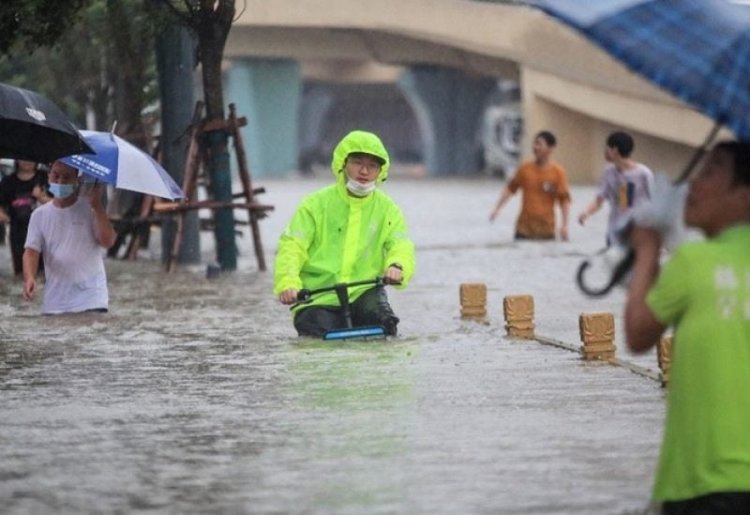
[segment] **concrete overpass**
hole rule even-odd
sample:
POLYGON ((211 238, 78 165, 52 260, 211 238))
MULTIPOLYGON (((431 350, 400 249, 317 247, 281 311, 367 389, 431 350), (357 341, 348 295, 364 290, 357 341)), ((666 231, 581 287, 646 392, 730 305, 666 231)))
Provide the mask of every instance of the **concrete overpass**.
MULTIPOLYGON (((381 0, 377 3, 352 0, 247 0, 231 31, 225 51, 229 64, 227 86, 229 99, 237 102, 241 113, 250 116, 250 152, 261 175, 274 166, 290 167, 290 160, 283 164, 282 148, 299 148, 299 112, 306 108, 300 97, 300 84, 306 80, 348 83, 398 83, 413 111, 425 149, 427 167, 466 166, 460 155, 470 144, 490 86, 499 77, 519 80, 525 126, 525 155, 529 136, 544 128, 557 133, 559 141, 557 158, 567 167, 574 182, 589 182, 597 177, 603 161, 602 152, 605 136, 616 127, 630 130, 636 137, 636 157, 657 169, 676 173, 686 162, 690 148, 700 144, 711 126, 711 121, 634 74, 569 29, 529 7, 464 0, 381 0), (262 155, 272 148, 273 157, 262 155)), ((325 112, 319 112, 307 132, 313 134, 325 112)))

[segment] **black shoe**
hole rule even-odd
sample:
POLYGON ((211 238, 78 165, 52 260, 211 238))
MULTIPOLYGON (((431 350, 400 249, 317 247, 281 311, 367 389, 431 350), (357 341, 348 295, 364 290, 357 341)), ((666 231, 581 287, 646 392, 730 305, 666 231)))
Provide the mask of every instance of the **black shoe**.
POLYGON ((397 336, 397 326, 399 319, 395 317, 390 318, 382 323, 386 336, 397 336))

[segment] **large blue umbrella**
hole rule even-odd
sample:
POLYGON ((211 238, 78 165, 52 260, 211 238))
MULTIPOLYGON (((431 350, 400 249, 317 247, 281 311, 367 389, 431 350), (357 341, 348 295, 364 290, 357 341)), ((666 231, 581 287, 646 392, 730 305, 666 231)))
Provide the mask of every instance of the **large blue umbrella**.
MULTIPOLYGON (((732 130, 739 139, 750 139, 750 11, 727 0, 528 0, 528 4, 539 8, 578 31, 638 74, 712 118, 716 124, 703 146, 696 152, 676 182, 686 180, 722 124, 732 130)), ((599 253, 604 257, 621 252, 623 257, 612 268, 611 278, 602 288, 596 289, 585 284, 584 274, 591 264, 589 260, 583 262, 577 271, 577 282, 582 291, 593 296, 604 295, 627 276, 635 257, 631 248, 615 249, 599 253)))
POLYGON ((575 29, 634 71, 733 131, 738 138, 750 139, 750 10, 726 0, 528 0, 530 5, 537 7, 575 29))

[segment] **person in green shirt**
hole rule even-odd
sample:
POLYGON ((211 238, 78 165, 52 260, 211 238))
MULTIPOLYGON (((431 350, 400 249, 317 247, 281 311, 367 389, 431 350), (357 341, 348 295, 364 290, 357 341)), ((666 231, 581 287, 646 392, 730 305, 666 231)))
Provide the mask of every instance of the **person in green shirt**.
POLYGON ((635 224, 630 241, 636 256, 625 309, 625 328, 628 345, 635 352, 647 351, 656 343, 668 326, 674 326, 674 335, 665 428, 653 492, 653 499, 661 502, 663 514, 750 514, 750 142, 727 141, 717 144, 709 154, 697 176, 690 182, 684 212, 685 225, 702 230, 706 240, 688 242, 679 247, 660 271, 659 261, 662 239, 659 231, 635 224))
MULTIPOLYGON (((303 199, 280 238, 274 266, 274 292, 283 304, 294 304, 301 289, 314 289, 380 277, 399 288, 405 288, 414 272, 415 264, 414 246, 408 235, 407 226, 401 210, 391 198, 378 187, 387 179, 390 162, 388 153, 378 136, 368 131, 350 131, 333 150, 332 167, 335 183, 313 193, 303 199)), ((398 320, 389 303, 383 286, 362 285, 349 288, 353 326, 382 325, 387 335, 396 335, 398 320)), ((311 301, 294 308, 294 326, 300 336, 322 337, 328 331, 347 327, 336 294, 330 292, 314 296, 311 301)))

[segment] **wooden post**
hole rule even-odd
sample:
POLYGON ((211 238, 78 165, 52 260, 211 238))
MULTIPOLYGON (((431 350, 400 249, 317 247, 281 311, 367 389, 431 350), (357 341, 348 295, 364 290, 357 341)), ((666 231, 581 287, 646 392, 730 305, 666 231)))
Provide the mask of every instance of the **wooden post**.
POLYGON ((610 313, 594 313, 592 314, 581 314, 579 318, 580 337, 583 343, 582 352, 585 360, 609 360, 615 358, 615 353, 614 336, 615 332, 614 323, 614 316, 610 313))
POLYGON ((137 223, 136 227, 133 232, 130 242, 127 248, 126 255, 128 260, 136 260, 137 258, 141 243, 141 240, 149 237, 148 232, 150 229, 150 223, 148 219, 152 210, 154 202, 154 197, 151 195, 144 195, 142 200, 139 218, 142 222, 137 223))
POLYGON ((530 339, 534 338, 534 298, 530 295, 515 295, 513 296, 506 296, 503 300, 503 307, 506 331, 508 336, 521 339, 530 339))
POLYGON ((486 309, 487 289, 485 284, 481 283, 465 283, 460 285, 461 319, 469 319, 482 322, 486 321, 486 309))
MULTIPOLYGON (((183 191, 186 197, 183 202, 190 203, 195 202, 197 193, 197 182, 201 164, 202 154, 198 137, 201 131, 201 124, 200 119, 202 115, 203 106, 202 102, 198 102, 190 130, 190 137, 183 179, 183 191)), ((176 228, 171 251, 166 266, 168 272, 174 272, 177 263, 184 227, 184 219, 186 215, 185 211, 178 213, 176 221, 176 228)))
POLYGON ((183 180, 183 188, 186 198, 181 202, 156 202, 153 207, 155 213, 176 213, 176 226, 175 235, 171 251, 167 261, 167 271, 172 272, 176 267, 177 258, 182 239, 185 216, 189 210, 208 209, 214 211, 222 209, 244 209, 248 211, 255 252, 260 271, 266 271, 266 266, 258 221, 268 213, 274 206, 258 204, 255 199, 255 194, 265 192, 263 188, 253 189, 239 128, 247 123, 246 117, 237 118, 234 104, 229 105, 230 115, 227 120, 201 120, 203 105, 198 101, 194 118, 189 131, 190 138, 183 180), (210 199, 201 201, 197 200, 197 187, 201 186, 210 190, 210 179, 204 172, 203 161, 205 157, 200 138, 203 133, 211 131, 226 131, 234 141, 234 148, 238 161, 239 174, 242 184, 243 192, 232 197, 244 197, 244 202, 220 201, 210 199))
MULTIPOLYGON (((251 181, 243 143, 236 114, 235 103, 230 103, 229 107, 231 127, 231 134, 233 137, 234 148, 238 163, 238 169, 243 188, 243 193, 246 203, 249 205, 254 202, 254 193, 251 181)), ((258 265, 260 271, 266 271, 266 265, 258 222, 259 216, 265 215, 265 211, 260 211, 248 206, 248 218, 251 230, 256 258, 258 265)))
POLYGON ((657 360, 661 373, 661 383, 662 387, 666 387, 669 380, 669 374, 671 363, 671 358, 673 342, 673 336, 663 336, 657 344, 657 360))

